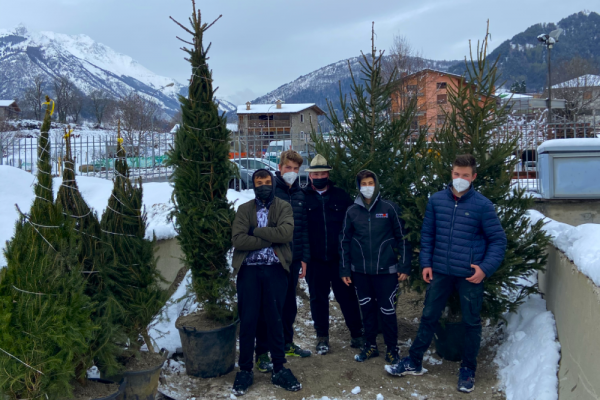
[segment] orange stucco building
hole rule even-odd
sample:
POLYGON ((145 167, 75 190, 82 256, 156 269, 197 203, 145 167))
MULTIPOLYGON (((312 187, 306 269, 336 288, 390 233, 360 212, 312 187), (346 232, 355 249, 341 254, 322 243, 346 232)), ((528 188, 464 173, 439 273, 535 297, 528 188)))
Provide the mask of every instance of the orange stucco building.
POLYGON ((402 77, 400 83, 398 90, 392 95, 392 114, 396 115, 402 111, 409 103, 411 99, 415 96, 417 97, 417 118, 412 122, 414 130, 422 126, 427 126, 430 133, 441 127, 445 120, 444 110, 448 111, 450 107, 448 100, 447 88, 451 85, 456 89, 463 80, 462 76, 431 69, 425 69, 416 73, 402 77))

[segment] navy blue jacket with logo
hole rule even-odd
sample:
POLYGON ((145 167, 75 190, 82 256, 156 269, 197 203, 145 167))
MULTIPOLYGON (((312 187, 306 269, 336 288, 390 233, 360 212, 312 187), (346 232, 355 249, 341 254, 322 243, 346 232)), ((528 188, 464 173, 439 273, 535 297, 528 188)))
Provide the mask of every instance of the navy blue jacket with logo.
POLYGON ((381 274, 404 273, 409 274, 411 270, 412 248, 409 241, 405 237, 407 233, 404 222, 400 217, 402 213, 400 208, 396 203, 382 199, 379 193, 378 183, 376 178, 377 186, 373 201, 368 207, 365 203, 363 196, 359 193, 354 203, 347 209, 340 237, 340 277, 351 277, 351 271, 372 275, 381 274))
POLYGON ((471 187, 469 191, 459 198, 455 198, 451 185, 446 189, 430 196, 421 232, 420 268, 432 267, 434 272, 459 277, 468 277, 474 274, 471 264, 478 265, 488 277, 496 271, 503 261, 507 245, 507 238, 491 201, 471 187))

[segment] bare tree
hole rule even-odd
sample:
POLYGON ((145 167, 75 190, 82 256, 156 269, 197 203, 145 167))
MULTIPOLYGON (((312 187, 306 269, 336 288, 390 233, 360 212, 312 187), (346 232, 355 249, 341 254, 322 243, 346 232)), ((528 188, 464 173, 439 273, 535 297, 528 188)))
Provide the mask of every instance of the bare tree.
POLYGON ((577 57, 559 64, 553 77, 553 81, 562 83, 553 86, 553 98, 566 99, 566 108, 565 112, 567 119, 572 120, 577 119, 581 115, 591 114, 593 108, 600 108, 600 68, 589 60, 577 57))
POLYGON ((8 149, 12 145, 16 138, 16 132, 14 127, 7 123, 7 118, 4 113, 0 112, 0 161, 4 156, 8 149))
POLYGON ((82 92, 75 88, 74 88, 70 98, 69 105, 68 113, 71 117, 73 122, 76 123, 79 121, 79 118, 84 107, 86 100, 86 96, 82 92))
POLYGON ((44 91, 46 84, 45 79, 43 75, 37 75, 33 77, 32 85, 25 89, 22 103, 25 112, 33 116, 37 120, 41 120, 43 114, 42 111, 42 107, 44 91))
POLYGON ((118 101, 118 111, 115 116, 121 120, 121 125, 125 147, 133 150, 138 156, 140 153, 140 149, 146 134, 152 131, 154 124, 154 119, 160 108, 158 104, 147 99, 136 92, 132 92, 128 95, 118 101))
POLYGON ((67 117, 73 108, 72 104, 77 90, 75 86, 67 76, 60 75, 53 81, 55 101, 55 110, 58 115, 58 122, 63 123, 67 123, 67 117))
POLYGON ((97 123, 97 127, 100 127, 107 114, 110 114, 114 101, 107 91, 100 89, 92 92, 89 97, 91 102, 93 112, 97 123))

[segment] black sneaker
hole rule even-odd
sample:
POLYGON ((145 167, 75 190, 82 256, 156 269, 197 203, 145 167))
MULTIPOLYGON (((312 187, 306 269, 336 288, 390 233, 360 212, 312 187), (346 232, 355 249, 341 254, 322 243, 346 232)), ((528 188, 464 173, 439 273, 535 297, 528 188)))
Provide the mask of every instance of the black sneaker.
POLYGON ((417 364, 413 361, 411 357, 404 357, 399 363, 392 365, 386 365, 384 368, 389 374, 397 376, 414 375, 418 376, 422 375, 427 371, 423 369, 421 364, 417 364))
POLYGON ((256 366, 259 372, 264 373, 271 372, 273 369, 273 365, 269 356, 267 352, 263 354, 259 355, 256 362, 256 366))
POLYGON ((362 336, 358 336, 360 337, 352 338, 351 341, 351 345, 349 345, 353 348, 362 348, 364 345, 364 337, 362 336))
POLYGON ((318 340, 317 347, 316 345, 316 350, 317 354, 322 355, 326 355, 329 351, 329 338, 327 337, 320 337, 316 340, 318 340))
POLYGON ((371 358, 379 356, 379 352, 378 349, 376 345, 371 345, 367 343, 366 342, 360 354, 355 355, 354 359, 358 362, 363 362, 371 358))
POLYGON ((237 373, 232 390, 232 393, 236 396, 241 396, 245 394, 249 388, 253 383, 253 371, 244 371, 242 370, 237 373))
POLYGON ((386 362, 387 362, 391 365, 395 365, 399 363, 400 362, 399 351, 398 347, 394 347, 392 348, 388 347, 385 358, 386 362))
POLYGON ((298 391, 302 389, 302 385, 298 381, 291 371, 290 369, 283 368, 277 373, 273 373, 271 380, 272 384, 276 386, 292 392, 298 391))
POLYGON ((457 389, 461 392, 469 393, 473 391, 475 386, 475 371, 472 370, 466 367, 462 367, 459 371, 459 376, 457 389))
POLYGON ((288 357, 299 357, 303 358, 310 357, 312 353, 311 351, 302 349, 294 343, 293 342, 285 345, 285 355, 288 357))

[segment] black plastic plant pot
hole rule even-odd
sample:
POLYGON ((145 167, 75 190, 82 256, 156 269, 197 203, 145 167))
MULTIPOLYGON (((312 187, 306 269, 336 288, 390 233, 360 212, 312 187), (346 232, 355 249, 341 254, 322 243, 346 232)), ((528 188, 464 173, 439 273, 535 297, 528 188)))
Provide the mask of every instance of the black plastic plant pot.
MULTIPOLYGON (((118 391, 108 396, 92 399, 95 400, 122 400, 123 398, 124 393, 127 381, 127 380, 128 379, 124 378, 120 382, 118 391)), ((87 380, 105 384, 112 384, 116 382, 114 382, 110 380, 92 378, 87 380)))
POLYGON ((162 367, 166 358, 166 353, 162 362, 158 365, 150 369, 137 371, 127 371, 122 374, 127 381, 122 399, 123 400, 155 400, 157 394, 159 379, 162 367))
POLYGON ((225 327, 209 331, 199 331, 194 328, 183 326, 179 328, 187 374, 192 376, 204 378, 212 378, 227 374, 233 370, 235 362, 237 325, 239 320, 225 327))
POLYGON ((465 328, 462 322, 447 322, 443 324, 438 324, 434 337, 436 349, 436 353, 443 359, 454 362, 461 361, 462 355, 463 342, 465 334, 465 328))

